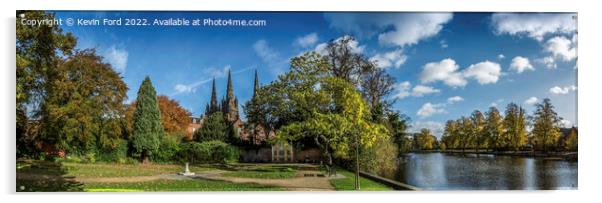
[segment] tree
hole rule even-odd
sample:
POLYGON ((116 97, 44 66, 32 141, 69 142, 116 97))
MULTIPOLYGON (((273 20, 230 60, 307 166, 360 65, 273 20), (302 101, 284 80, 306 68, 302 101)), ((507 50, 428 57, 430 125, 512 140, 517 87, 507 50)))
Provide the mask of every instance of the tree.
POLYGON ((113 70, 109 64, 102 62, 102 57, 98 56, 92 49, 78 51, 54 68, 55 75, 48 80, 46 85, 51 88, 46 91, 41 110, 42 120, 42 138, 45 143, 53 145, 57 149, 85 153, 96 149, 109 148, 115 148, 118 144, 120 138, 125 134, 121 124, 124 111, 123 102, 126 97, 127 87, 118 73, 113 70))
POLYGON ((227 136, 228 126, 222 112, 217 111, 208 116, 206 120, 204 121, 203 125, 199 130, 195 131, 194 138, 196 141, 200 142, 216 140, 224 142, 228 140, 227 136))
POLYGON ((551 103, 550 99, 546 98, 542 102, 536 105, 536 110, 534 114, 533 124, 534 123, 532 132, 535 144, 537 148, 547 152, 550 147, 555 147, 560 137, 560 131, 561 119, 554 110, 554 107, 551 103))
POLYGON ((462 150, 462 152, 465 152, 465 150, 469 145, 470 147, 472 135, 474 131, 473 123, 472 123, 471 119, 463 116, 457 121, 459 125, 457 138, 459 141, 459 146, 462 150))
MULTIPOLYGON (((161 112, 161 122, 163 127, 168 134, 178 137, 181 137, 185 135, 188 125, 190 121, 190 117, 191 113, 180 105, 177 101, 163 95, 161 95, 156 98, 161 112)), ((130 124, 133 122, 133 115, 136 109, 136 101, 133 101, 128 108, 128 113, 126 113, 126 118, 130 124)))
POLYGON ((398 156, 404 153, 411 151, 412 146, 409 139, 407 138, 407 134, 406 130, 408 129, 410 120, 408 117, 398 112, 392 112, 387 115, 388 122, 385 123, 392 137, 392 141, 396 144, 398 152, 397 151, 398 156))
POLYGON ((321 105, 309 106, 311 115, 305 120, 291 123, 279 129, 277 135, 280 139, 292 141, 298 140, 305 137, 311 137, 322 150, 327 158, 327 164, 332 165, 333 161, 333 157, 344 158, 348 158, 354 147, 353 146, 357 143, 364 147, 371 147, 377 139, 383 139, 383 137, 388 137, 388 132, 384 126, 370 122, 367 117, 368 115, 368 106, 354 87, 347 82, 338 78, 325 78, 320 81, 320 88, 316 91, 300 92, 301 95, 295 96, 293 101, 301 103, 306 103, 306 99, 313 101, 319 101, 323 102, 321 105))
POLYGON ((352 36, 346 35, 331 41, 326 45, 324 58, 328 64, 327 69, 330 76, 339 78, 351 83, 354 85, 360 85, 362 77, 367 71, 371 71, 375 68, 374 63, 370 61, 364 56, 356 50, 357 44, 358 42, 352 36))
POLYGON ((573 127, 572 127, 569 132, 569 133, 565 139, 564 146, 565 146, 565 150, 573 151, 577 151, 578 149, 578 133, 577 128, 573 127))
POLYGON ((485 132, 485 118, 483 114, 478 110, 475 110, 472 114, 471 116, 472 126, 473 127, 472 132, 472 137, 474 149, 475 149, 477 154, 479 152, 479 148, 481 148, 486 141, 485 132))
POLYGON ((393 104, 394 100, 385 100, 386 96, 390 95, 394 90, 395 78, 388 74, 384 69, 378 68, 372 68, 372 71, 363 71, 366 72, 362 75, 361 90, 363 97, 367 100, 369 105, 373 112, 386 112, 390 107, 393 104))
POLYGON ((163 126, 161 122, 161 113, 157 101, 156 92, 151 82, 150 78, 146 76, 141 85, 138 91, 136 102, 136 109, 134 113, 134 118, 132 135, 131 139, 134 150, 135 156, 138 156, 143 163, 148 162, 148 157, 154 153, 159 149, 162 138, 165 135, 163 126))
POLYGON ((441 142, 445 144, 445 148, 448 149, 456 149, 460 147, 459 132, 460 127, 458 122, 455 120, 448 120, 446 123, 443 134, 441 138, 441 142))
MULTIPOLYGON (((40 141, 38 136, 44 136, 32 133, 37 132, 38 126, 30 126, 32 120, 41 120, 43 115, 40 109, 41 103, 44 99, 45 95, 45 91, 52 88, 47 82, 49 78, 54 76, 58 65, 62 58, 70 56, 76 44, 76 40, 71 33, 63 33, 59 26, 51 26, 47 24, 43 24, 34 26, 22 24, 21 19, 25 18, 31 20, 54 20, 54 15, 43 11, 17 11, 16 30, 16 115, 17 156, 24 156, 26 151, 30 151, 30 149, 35 142, 40 141)), ((49 143, 55 147, 55 143, 49 143)))
POLYGON ((416 139, 419 149, 424 150, 431 150, 435 148, 435 136, 433 136, 429 129, 425 128, 422 128, 420 132, 417 136, 416 139))
POLYGON ((527 125, 525 110, 514 103, 509 103, 506 108, 505 115, 503 123, 506 128, 502 139, 504 143, 507 143, 506 148, 512 149, 516 151, 522 147, 526 145, 528 140, 526 127, 527 125))
POLYGON ((492 148, 499 149, 504 146, 505 146, 505 144, 502 138, 504 132, 503 119, 498 110, 496 107, 490 107, 487 113, 486 112, 487 118, 485 126, 485 137, 487 137, 489 141, 489 148, 494 147, 492 148))

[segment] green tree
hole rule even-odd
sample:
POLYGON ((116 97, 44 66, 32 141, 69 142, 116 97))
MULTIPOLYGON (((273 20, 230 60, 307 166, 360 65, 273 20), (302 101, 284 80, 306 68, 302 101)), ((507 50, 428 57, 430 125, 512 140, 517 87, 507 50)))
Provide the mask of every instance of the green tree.
POLYGON ((199 130, 195 131, 194 138, 196 141, 201 142, 207 141, 216 140, 224 142, 228 140, 227 137, 228 126, 226 122, 222 113, 218 111, 213 113, 207 117, 207 119, 203 122, 203 126, 199 130))
POLYGON ((359 92, 349 83, 343 80, 336 78, 325 78, 320 81, 320 89, 301 93, 295 96, 293 101, 301 103, 307 103, 307 100, 324 102, 321 105, 309 106, 311 115, 305 120, 291 123, 279 129, 277 136, 281 139, 292 141, 298 140, 307 137, 311 137, 322 150, 327 158, 327 164, 332 165, 333 157, 348 159, 357 142, 364 147, 371 147, 377 139, 382 139, 388 136, 388 132, 384 126, 370 122, 369 117, 368 106, 362 98, 359 92))
POLYGON ((536 110, 534 114, 533 124, 534 124, 532 132, 535 144, 537 148, 546 152, 551 148, 555 147, 560 137, 560 127, 561 119, 554 110, 554 107, 551 103, 550 99, 546 98, 540 103, 536 105, 536 110))
POLYGON ((120 75, 112 69, 110 65, 102 62, 102 57, 98 56, 93 49, 89 49, 76 52, 58 65, 54 70, 56 74, 47 81, 47 86, 52 86, 51 90, 46 91, 45 98, 42 102, 42 108, 41 112, 43 116, 42 123, 43 128, 42 132, 44 143, 53 144, 57 149, 75 152, 86 153, 98 149, 113 149, 118 145, 125 132, 121 124, 124 111, 123 101, 125 100, 127 88, 120 75))
POLYGON ((156 92, 151 82, 150 78, 146 76, 141 85, 138 91, 136 102, 136 109, 134 113, 133 131, 131 139, 134 150, 135 156, 138 156, 143 163, 147 162, 149 157, 159 149, 162 138, 165 134, 161 121, 161 113, 157 101, 156 92))
MULTIPOLYGON (((36 130, 39 126, 30 126, 33 115, 33 120, 42 120, 44 115, 40 110, 41 104, 44 99, 46 90, 52 89, 52 85, 46 82, 54 76, 57 67, 62 58, 71 55, 72 51, 76 44, 76 40, 71 33, 63 33, 59 26, 50 26, 46 24, 39 25, 34 26, 22 24, 20 19, 39 20, 54 20, 54 15, 43 11, 17 11, 16 30, 16 116, 17 156, 23 156, 29 153, 36 141, 40 141, 39 135, 36 130)), ((49 143, 50 146, 56 147, 56 143, 49 143)))
POLYGON ((392 141, 396 144, 398 152, 397 151, 398 156, 404 153, 406 153, 412 150, 411 140, 406 136, 408 135, 406 131, 408 129, 410 120, 408 117, 398 112, 392 112, 387 115, 388 122, 386 122, 386 126, 391 134, 392 141))
POLYGON ((472 139, 474 148, 478 154, 479 148, 483 147, 486 143, 485 128, 485 118, 483 114, 478 110, 475 110, 471 115, 470 120, 471 118, 473 128, 472 131, 472 139))
POLYGON ((565 139, 564 146, 565 146, 565 150, 573 151, 577 151, 578 149, 578 133, 577 128, 573 127, 572 127, 569 132, 569 133, 565 139))
POLYGON ((463 150, 461 151, 465 152, 466 148, 470 146, 472 142, 472 135, 474 131, 473 123, 471 119, 463 116, 457 121, 459 125, 458 130, 457 138, 459 141, 459 147, 463 150))
POLYGON ((434 135, 433 136, 430 130, 426 128, 422 128, 420 132, 416 137, 417 145, 421 150, 431 150, 435 148, 435 141, 436 139, 434 135))
POLYGON ((445 144, 445 148, 448 149, 456 149, 460 147, 459 135, 459 131, 460 127, 458 122, 455 120, 448 120, 446 123, 443 134, 441 138, 441 142, 445 144))
POLYGON ((493 147, 497 150, 506 145, 506 144, 502 138, 504 132, 503 119, 498 110, 496 107, 490 107, 487 113, 487 118, 485 126, 485 135, 489 140, 489 148, 493 147))
POLYGON ((525 110, 514 103, 511 103, 507 105, 504 118, 503 123, 506 128, 502 139, 504 143, 507 143, 506 148, 515 150, 516 151, 522 147, 526 145, 528 140, 526 126, 527 128, 527 123, 526 119, 525 110))

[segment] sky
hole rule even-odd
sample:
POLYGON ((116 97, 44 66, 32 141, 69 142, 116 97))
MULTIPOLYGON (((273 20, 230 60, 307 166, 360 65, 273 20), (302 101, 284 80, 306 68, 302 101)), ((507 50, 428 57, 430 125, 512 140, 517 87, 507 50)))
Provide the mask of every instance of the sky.
POLYGON ((393 109, 409 116, 412 121, 411 132, 427 127, 440 138, 446 120, 469 116, 473 110, 487 111, 490 106, 496 106, 502 113, 509 102, 519 103, 531 115, 535 109, 534 104, 550 98, 565 126, 577 126, 577 19, 575 13, 446 13, 294 12, 152 12, 56 11, 56 17, 62 19, 73 18, 76 23, 70 26, 61 24, 63 31, 73 33, 78 39, 77 49, 93 48, 121 75, 128 86, 128 102, 134 101, 138 88, 146 75, 150 77, 158 93, 174 99, 195 116, 201 115, 210 98, 211 80, 215 77, 218 95, 225 95, 227 71, 232 71, 234 93, 238 97, 240 108, 252 95, 254 71, 258 71, 261 85, 268 84, 289 69, 289 59, 308 51, 323 52, 325 43, 349 35, 354 36, 353 51, 367 56, 396 79, 394 92, 389 99, 396 99, 393 109), (258 20, 266 23, 262 26, 168 26, 152 25, 155 19, 170 19, 211 19, 258 20), (148 26, 102 25, 103 19, 147 19, 148 26), (77 19, 99 19, 102 24, 89 26, 77 24, 77 19))

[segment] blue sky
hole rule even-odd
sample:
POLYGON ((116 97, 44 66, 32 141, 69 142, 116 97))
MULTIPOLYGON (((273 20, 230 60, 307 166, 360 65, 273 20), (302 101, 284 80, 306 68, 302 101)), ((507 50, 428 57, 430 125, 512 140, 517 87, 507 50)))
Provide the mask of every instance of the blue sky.
POLYGON ((91 19, 144 18, 148 20, 174 18, 249 19, 266 20, 266 26, 252 27, 228 26, 76 26, 61 25, 64 31, 71 32, 78 38, 78 48, 95 48, 123 77, 129 88, 128 97, 132 101, 143 78, 149 74, 158 93, 175 99, 196 116, 201 114, 209 98, 212 78, 216 77, 218 95, 224 95, 226 86, 226 73, 229 68, 233 73, 233 87, 241 105, 252 96, 254 70, 258 70, 261 84, 267 84, 289 68, 289 58, 311 50, 320 52, 324 43, 348 34, 355 37, 354 50, 374 60, 398 80, 393 97, 398 99, 393 108, 410 116, 415 130, 424 127, 430 128, 439 136, 445 121, 469 114, 476 109, 483 111, 494 104, 502 111, 509 102, 520 104, 531 114, 534 110, 533 103, 550 97, 560 116, 566 119, 566 126, 576 125, 576 84, 577 32, 575 14, 565 13, 340 13, 308 12, 131 12, 57 11, 57 18, 91 19))

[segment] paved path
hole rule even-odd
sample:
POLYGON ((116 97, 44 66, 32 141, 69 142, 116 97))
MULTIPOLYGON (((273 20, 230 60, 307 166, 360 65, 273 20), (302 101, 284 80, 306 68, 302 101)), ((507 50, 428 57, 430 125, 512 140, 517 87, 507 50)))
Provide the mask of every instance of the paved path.
POLYGON ((297 172, 297 176, 293 178, 281 179, 267 179, 251 178, 231 177, 223 176, 222 173, 201 173, 195 176, 197 177, 214 180, 219 180, 237 183, 253 183, 257 184, 283 187, 287 190, 294 191, 332 191, 336 189, 331 185, 328 177, 320 177, 316 176, 318 172, 314 171, 304 171, 302 170, 297 172), (313 174, 314 176, 305 177, 305 174, 313 174))

